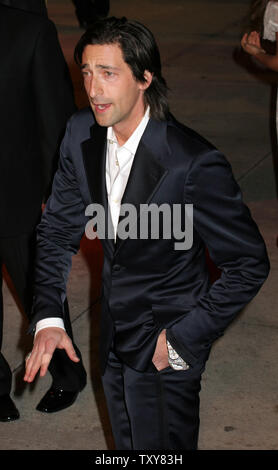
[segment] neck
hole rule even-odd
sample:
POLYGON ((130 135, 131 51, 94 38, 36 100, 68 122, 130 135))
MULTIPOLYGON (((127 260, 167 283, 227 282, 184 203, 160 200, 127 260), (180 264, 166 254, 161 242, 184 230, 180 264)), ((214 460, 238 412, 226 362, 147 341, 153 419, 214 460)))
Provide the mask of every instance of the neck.
POLYGON ((128 140, 140 123, 144 115, 137 119, 139 120, 131 127, 117 129, 117 126, 113 126, 113 130, 118 142, 119 146, 122 146, 128 140))
POLYGON ((113 130, 118 142, 119 146, 122 146, 129 138, 133 133, 140 123, 144 116, 146 111, 144 106, 142 106, 141 109, 134 110, 133 115, 129 119, 125 120, 123 120, 113 126, 113 130))

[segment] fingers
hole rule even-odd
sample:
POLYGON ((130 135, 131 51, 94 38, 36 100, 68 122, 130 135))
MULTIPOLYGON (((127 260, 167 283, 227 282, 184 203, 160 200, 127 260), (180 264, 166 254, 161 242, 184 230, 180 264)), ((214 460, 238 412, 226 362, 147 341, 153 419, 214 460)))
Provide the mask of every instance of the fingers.
POLYGON ((257 31, 253 31, 249 34, 246 33, 243 37, 242 40, 244 44, 252 45, 257 47, 261 47, 260 35, 257 31))
POLYGON ((79 362, 80 360, 76 354, 76 353, 72 344, 71 340, 68 337, 65 342, 63 347, 65 350, 69 358, 74 362, 79 362))
POLYGON ((252 45, 258 46, 260 43, 259 37, 255 34, 253 34, 249 36, 248 41, 249 44, 252 45))
POLYGON ((168 357, 168 352, 166 342, 166 329, 165 329, 163 330, 162 330, 158 337, 155 351, 153 356, 152 361, 157 370, 161 370, 169 366, 168 357))
POLYGON ((55 341, 52 339, 51 339, 47 341, 45 346, 45 350, 41 357, 40 374, 41 377, 45 376, 46 373, 56 347, 55 341))
POLYGON ((247 43, 248 45, 248 35, 249 34, 245 33, 242 38, 241 41, 241 45, 243 49, 246 49, 247 43))
POLYGON ((256 35, 254 37, 254 41, 257 46, 257 47, 261 47, 261 43, 260 36, 257 32, 256 35))
POLYGON ((241 40, 241 44, 245 44, 247 41, 247 33, 245 33, 242 38, 241 40))
POLYGON ((38 342, 36 345, 36 341, 30 356, 26 360, 26 370, 24 378, 24 381, 28 382, 32 382, 40 369, 40 376, 43 377, 46 373, 53 354, 56 347, 55 341, 52 339, 47 340, 38 342))
POLYGON ((38 332, 35 339, 33 349, 30 355, 27 356, 26 361, 26 370, 24 378, 24 381, 28 382, 32 382, 40 369, 40 376, 43 377, 46 373, 54 352, 56 348, 64 349, 71 360, 75 362, 79 362, 79 358, 77 356, 70 339, 64 330, 60 328, 52 327, 50 328, 46 328, 38 332))

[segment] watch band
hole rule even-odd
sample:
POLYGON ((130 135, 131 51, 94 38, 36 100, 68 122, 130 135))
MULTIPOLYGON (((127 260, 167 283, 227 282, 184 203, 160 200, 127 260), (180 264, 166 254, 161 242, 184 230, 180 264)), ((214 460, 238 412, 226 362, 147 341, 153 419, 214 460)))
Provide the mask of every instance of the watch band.
POLYGON ((171 367, 175 370, 185 370, 189 369, 189 365, 181 358, 171 345, 169 341, 167 340, 166 340, 168 352, 168 360, 170 367, 171 367))

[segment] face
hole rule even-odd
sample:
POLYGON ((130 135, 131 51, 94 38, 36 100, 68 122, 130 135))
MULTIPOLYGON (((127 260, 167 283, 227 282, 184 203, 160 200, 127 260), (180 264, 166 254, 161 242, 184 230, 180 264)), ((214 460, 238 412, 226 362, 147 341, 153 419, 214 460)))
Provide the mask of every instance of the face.
POLYGON ((81 68, 84 80, 84 83, 88 98, 96 119, 99 125, 108 127, 113 126, 114 131, 119 140, 125 141, 133 132, 141 120, 145 112, 144 101, 144 92, 151 82, 152 76, 147 70, 145 73, 146 82, 142 83, 135 80, 131 70, 124 60, 120 47, 116 44, 106 44, 104 45, 87 45, 83 51, 81 68))

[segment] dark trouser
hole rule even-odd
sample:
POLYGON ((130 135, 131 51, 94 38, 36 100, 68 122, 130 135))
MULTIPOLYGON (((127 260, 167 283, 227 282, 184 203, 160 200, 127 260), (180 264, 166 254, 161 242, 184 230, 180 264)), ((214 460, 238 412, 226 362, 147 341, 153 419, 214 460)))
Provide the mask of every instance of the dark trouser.
POLYGON ((159 372, 138 372, 121 363, 114 354, 110 353, 108 364, 103 379, 103 384, 113 433, 117 450, 197 450, 199 423, 199 397, 202 368, 195 367, 185 371, 175 371, 169 367, 159 372))
MULTIPOLYGON (((2 286, 2 266, 4 263, 12 281, 17 294, 23 308, 27 315, 30 314, 32 299, 32 286, 33 264, 35 248, 35 236, 33 232, 31 235, 24 235, 12 238, 0 238, 0 352, 2 347, 3 325, 3 309, 2 286)), ((79 390, 86 384, 86 373, 81 360, 79 363, 73 363, 67 356, 63 350, 56 350, 50 365, 49 370, 53 379, 53 385, 57 387, 72 391, 79 390)), ((11 392, 12 374, 9 365, 1 352, 0 355, 0 396, 11 392)), ((72 337, 72 333, 67 302, 65 305, 65 326, 68 334, 72 337)), ((81 357, 80 353, 74 344, 77 354, 81 357)))

